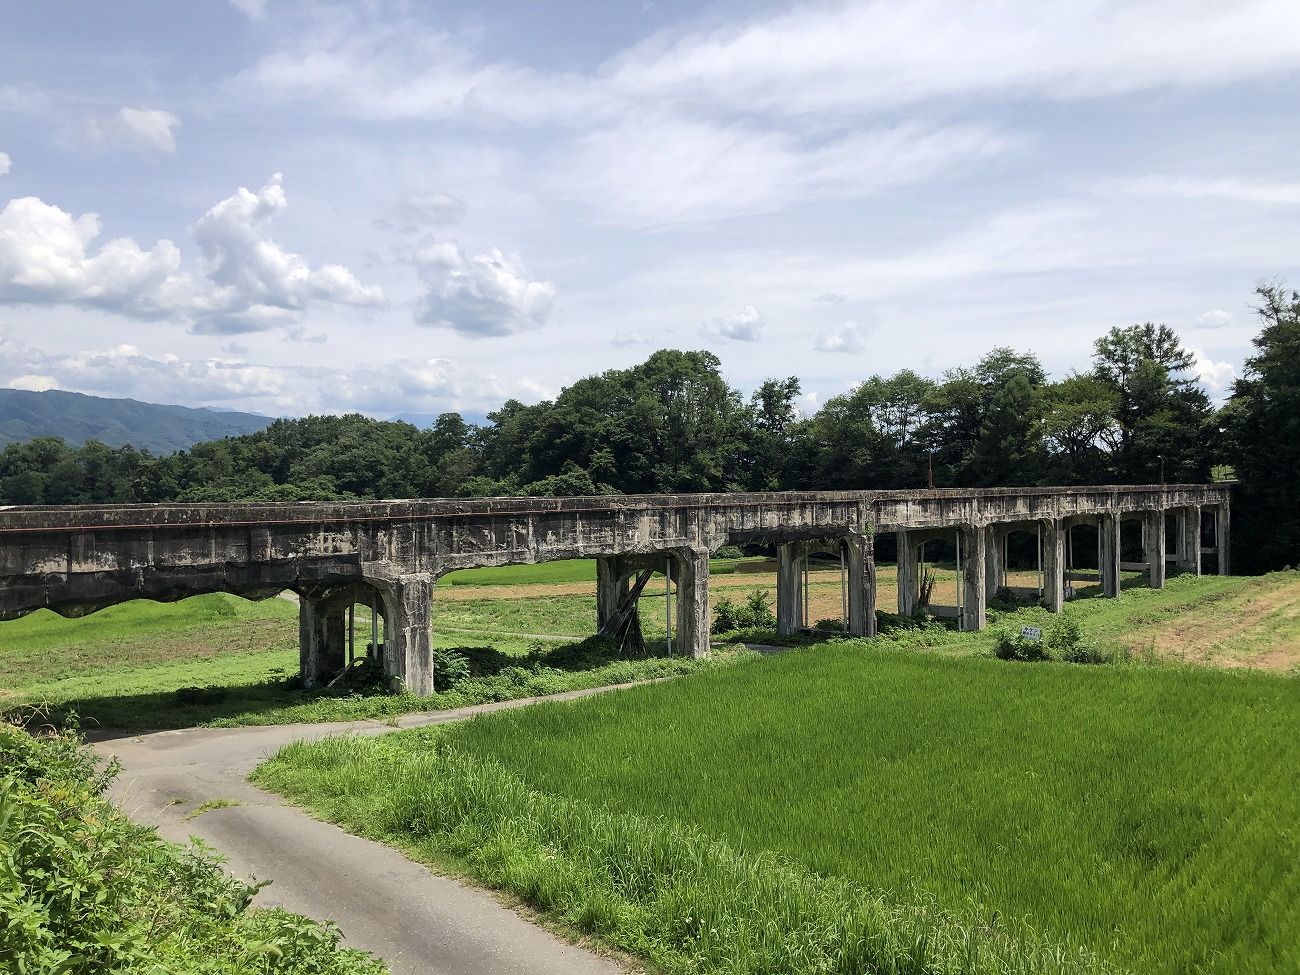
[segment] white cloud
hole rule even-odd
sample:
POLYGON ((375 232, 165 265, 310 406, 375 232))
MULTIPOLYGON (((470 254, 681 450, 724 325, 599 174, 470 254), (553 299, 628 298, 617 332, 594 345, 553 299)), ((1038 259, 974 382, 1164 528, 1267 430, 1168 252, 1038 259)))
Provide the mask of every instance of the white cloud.
POLYGON ((847 323, 841 326, 823 331, 817 336, 813 347, 816 351, 832 353, 844 353, 855 354, 864 351, 866 338, 870 329, 857 323, 847 323))
POLYGON ((10 156, 6 153, 0 150, 0 176, 6 175, 10 172, 12 163, 10 156))
POLYGON ((150 154, 172 154, 176 148, 176 130, 180 124, 180 118, 167 110, 127 106, 112 114, 91 116, 85 123, 84 133, 91 146, 124 149, 150 154))
POLYGON ((1231 313, 1221 309, 1211 309, 1198 316, 1195 320, 1195 325, 1200 328, 1211 329, 1225 327, 1233 322, 1234 317, 1231 313))
POLYGON ((267 0, 230 0, 231 5, 252 20, 260 20, 265 16, 267 5, 267 0))
POLYGON ((39 392, 57 388, 57 382, 52 376, 36 374, 24 374, 13 378, 5 385, 9 388, 39 392))
POLYGON ((444 227, 457 224, 463 219, 466 209, 464 202, 455 195, 447 193, 407 193, 386 217, 378 218, 373 222, 377 228, 412 235, 431 228, 444 227))
POLYGON ((975 98, 984 95, 1068 99, 1106 96, 1160 87, 1193 86, 1275 76, 1281 70, 1300 66, 1300 8, 1287 0, 1241 0, 1233 4, 1181 3, 1174 0, 1066 0, 1051 4, 971 4, 963 0, 877 0, 855 3, 805 3, 741 24, 646 41, 603 68, 611 86, 629 94, 789 114, 894 110, 909 103, 945 96, 975 98))
POLYGON ((615 333, 610 340, 610 344, 616 347, 628 347, 640 345, 647 345, 651 343, 651 340, 638 331, 620 331, 615 333))
POLYGON ((98 216, 89 213, 77 218, 35 197, 12 199, 0 213, 0 303, 64 304, 98 308, 142 319, 177 317, 188 304, 193 283, 180 270, 180 252, 170 240, 161 240, 146 252, 129 238, 113 238, 92 254, 90 244, 101 234, 98 216))
POLYGON ((759 340, 764 323, 764 317, 757 307, 746 304, 739 312, 713 319, 700 328, 700 333, 705 336, 715 337, 737 341, 754 342, 759 340))
POLYGON ((827 292, 817 295, 814 300, 817 302, 834 305, 838 305, 847 301, 849 296, 845 294, 837 292, 827 292))
POLYGON ((723 124, 672 116, 636 117, 617 125, 595 128, 564 149, 553 180, 561 193, 596 207, 605 219, 634 226, 654 228, 779 210, 792 203, 815 199, 864 197, 888 187, 920 181, 957 164, 967 164, 1006 152, 1012 141, 990 130, 976 127, 929 128, 912 124, 840 134, 809 137, 749 124, 723 124))
POLYGON ((313 270, 301 256, 285 250, 267 236, 272 217, 287 205, 278 173, 258 194, 243 188, 208 211, 193 228, 202 272, 198 276, 182 270, 180 251, 171 240, 161 240, 146 252, 132 238, 115 238, 92 250, 102 230, 97 214, 76 217, 33 196, 11 200, 0 214, 0 303, 65 305, 96 308, 138 319, 171 319, 189 322, 199 332, 241 332, 295 324, 313 301, 369 307, 383 302, 380 288, 362 286, 347 268, 329 263, 313 270))
POLYGON ((556 292, 555 286, 548 281, 532 280, 518 255, 506 255, 497 249, 472 257, 465 257, 455 241, 438 241, 430 238, 422 241, 414 260, 425 289, 415 316, 418 323, 447 327, 467 336, 476 337, 509 335, 544 323, 550 314, 556 292))
POLYGON ((1235 366, 1228 362, 1217 362, 1211 359, 1198 348, 1190 347, 1189 351, 1194 359, 1192 371, 1214 399, 1219 400, 1223 399, 1231 389, 1236 376, 1235 366))
POLYGON ((1256 180, 1229 177, 1219 178, 1202 178, 1161 175, 1149 175, 1137 178, 1104 180, 1099 186, 1102 191, 1133 196, 1164 196, 1185 199, 1213 199, 1270 206, 1300 206, 1300 182, 1256 180))

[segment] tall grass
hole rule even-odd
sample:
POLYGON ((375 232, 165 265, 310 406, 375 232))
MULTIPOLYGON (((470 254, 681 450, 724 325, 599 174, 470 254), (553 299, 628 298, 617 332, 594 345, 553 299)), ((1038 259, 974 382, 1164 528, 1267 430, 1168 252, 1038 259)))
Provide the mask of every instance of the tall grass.
POLYGON ((786 858, 768 853, 747 853, 688 825, 606 811, 589 803, 533 791, 498 763, 440 746, 435 732, 400 740, 347 737, 290 746, 255 771, 255 780, 365 834, 392 842, 430 861, 462 869, 611 946, 633 952, 674 973, 788 973, 878 973, 882 975, 924 975, 928 973, 1100 973, 1112 970, 1085 950, 1061 947, 1027 926, 972 909, 953 913, 924 896, 902 901, 845 878, 821 876, 786 858))

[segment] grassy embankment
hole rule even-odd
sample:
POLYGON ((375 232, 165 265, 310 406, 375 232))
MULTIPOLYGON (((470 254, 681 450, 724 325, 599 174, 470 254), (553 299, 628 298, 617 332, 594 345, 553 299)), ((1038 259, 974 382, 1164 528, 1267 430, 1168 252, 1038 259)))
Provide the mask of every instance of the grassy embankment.
POLYGON ((135 825, 102 797, 109 778, 88 748, 71 733, 35 737, 12 725, 0 721, 0 970, 5 972, 93 975, 110 972, 188 973, 280 973, 284 975, 380 975, 387 969, 364 952, 341 947, 338 929, 277 909, 259 909, 249 906, 257 887, 229 877, 212 854, 200 848, 185 849, 162 841, 153 829, 135 825))
MULTIPOLYGON (((1268 973, 1300 970, 1300 807, 1300 682, 1280 676, 1179 666, 1022 664, 841 643, 608 697, 488 716, 450 728, 294 746, 261 768, 257 779, 326 817, 512 893, 571 927, 652 959, 672 972, 1010 972, 1093 971, 1109 966, 1146 973, 1268 973)), ((1119 625, 1114 609, 1094 614, 1100 631, 1119 625)))
MULTIPOLYGON (((92 723, 133 728, 332 720, 378 717, 683 672, 693 665, 681 660, 612 661, 597 654, 573 653, 566 643, 594 632, 594 569, 591 562, 574 561, 452 573, 440 581, 433 612, 435 645, 462 649, 475 668, 475 680, 452 693, 425 700, 369 693, 322 695, 297 689, 297 606, 281 598, 255 603, 218 593, 165 605, 140 601, 116 606, 82 619, 66 620, 44 611, 0 625, 0 709, 32 701, 74 706, 92 723), (513 634, 552 635, 547 640, 513 634)), ((1075 605, 1091 635, 1133 650, 1214 663, 1261 665, 1284 671, 1300 662, 1300 575, 1281 573, 1257 579, 1211 577, 1173 580, 1164 592, 1133 587, 1119 600, 1082 600, 1075 605)), ((731 561, 713 563, 712 593, 741 599, 754 588, 775 589, 770 564, 731 561)), ((838 566, 812 572, 813 618, 838 617, 841 602, 838 566)), ((989 634, 929 633, 922 641, 938 652, 960 654, 989 650, 989 634)), ((663 595, 654 581, 642 601, 642 621, 652 650, 662 653, 663 595)), ((881 566, 879 604, 883 612, 893 607, 891 567, 881 566)), ((955 583, 952 570, 940 568, 938 602, 955 583)), ((359 640, 365 640, 370 625, 364 612, 358 613, 359 640)), ((753 633, 758 642, 774 642, 773 633, 753 633)))

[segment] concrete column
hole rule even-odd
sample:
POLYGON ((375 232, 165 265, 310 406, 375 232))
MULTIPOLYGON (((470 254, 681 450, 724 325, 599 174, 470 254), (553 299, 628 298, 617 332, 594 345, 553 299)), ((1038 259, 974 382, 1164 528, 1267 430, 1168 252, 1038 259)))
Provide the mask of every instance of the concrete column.
POLYGON ((1056 613, 1062 610, 1064 603, 1065 546, 1065 532, 1062 521, 1058 519, 1041 521, 1043 579, 1044 583, 1043 603, 1050 612, 1056 613))
POLYGON ((1148 579, 1150 587, 1159 589, 1164 588, 1166 572, 1166 524, 1165 513, 1163 509, 1147 513, 1143 520, 1143 530, 1142 534, 1144 551, 1143 558, 1149 564, 1148 579))
POLYGON ((314 687, 336 675, 346 666, 346 606, 333 594, 318 596, 301 594, 299 600, 300 673, 305 687, 314 687))
POLYGON ((1005 562, 1005 542, 1009 533, 993 525, 983 529, 985 536, 985 558, 984 562, 986 583, 986 599, 994 599, 1003 585, 1005 562))
POLYGON ((1121 554, 1120 536, 1121 520, 1118 512, 1111 512, 1099 516, 1099 530, 1101 534, 1100 557, 1100 571, 1102 594, 1107 597, 1115 597, 1120 594, 1121 586, 1120 558, 1121 554))
POLYGON ((910 617, 916 612, 920 595, 919 588, 920 584, 918 568, 919 546, 916 540, 916 533, 901 530, 896 533, 897 547, 897 608, 899 615, 910 617))
POLYGON ((1215 537, 1217 552, 1218 574, 1222 576, 1230 574, 1230 509, 1228 504, 1224 503, 1215 509, 1215 537))
POLYGON ((620 604, 630 590, 630 579, 622 575, 621 558, 615 556, 596 558, 597 599, 597 629, 602 630, 614 616, 620 604))
POLYGON ((803 615, 803 583, 802 562, 804 546, 801 542, 779 543, 777 550, 777 604, 778 634, 783 635, 792 635, 804 626, 803 615))
POLYGON ((963 604, 960 628, 966 631, 983 630, 986 619, 987 591, 986 564, 993 532, 991 526, 983 528, 960 528, 961 536, 962 560, 958 567, 963 571, 963 604))
POLYGON ((1193 505, 1183 510, 1181 552, 1183 557, 1180 568, 1197 576, 1201 576, 1201 506, 1193 505))
POLYGON ((384 648, 384 671, 394 686, 400 685, 416 696, 429 696, 434 692, 432 655, 431 614, 434 585, 433 577, 426 572, 399 576, 389 591, 383 595, 386 611, 384 648))
POLYGON ((848 631, 850 635, 871 637, 877 635, 876 604, 876 576, 874 558, 874 539, 872 535, 856 536, 846 538, 848 605, 848 631))
POLYGON ((674 562, 677 601, 675 647, 684 655, 696 658, 706 657, 709 653, 710 616, 709 605, 709 552, 692 550, 674 556, 674 562))

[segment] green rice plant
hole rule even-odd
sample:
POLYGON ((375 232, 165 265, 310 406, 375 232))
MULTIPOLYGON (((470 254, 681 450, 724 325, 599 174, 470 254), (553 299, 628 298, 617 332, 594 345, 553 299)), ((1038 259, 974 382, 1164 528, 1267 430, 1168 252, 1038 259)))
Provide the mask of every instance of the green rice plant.
MULTIPOLYGON (((696 828, 746 857, 773 852, 815 873, 894 893, 899 904, 930 896, 943 910, 960 914, 972 899, 987 916, 1020 919, 1060 944, 1086 947, 1116 965, 1156 974, 1300 972, 1300 787, 1300 683, 1285 677, 1180 666, 1080 668, 1052 662, 1017 668, 995 659, 916 652, 845 640, 572 704, 551 704, 476 719, 445 731, 447 746, 477 760, 499 763, 533 790, 607 811, 696 828)), ((355 765, 356 781, 386 782, 391 759, 355 765)), ((398 764, 428 745, 399 735, 385 744, 398 764)))
POLYGON ((905 899, 841 878, 820 875, 785 857, 767 852, 748 852, 690 826, 663 819, 613 813, 585 802, 537 792, 499 764, 445 746, 437 733, 421 732, 393 741, 347 737, 289 746, 255 771, 254 781, 302 802, 331 819, 393 843, 433 863, 461 869, 610 946, 638 954, 669 973, 789 973, 879 973, 883 975, 938 973, 1105 973, 1113 970, 1088 952, 1056 944, 1024 924, 974 910, 948 911, 927 897, 905 899), (376 774, 385 776, 385 788, 373 788, 376 774))

